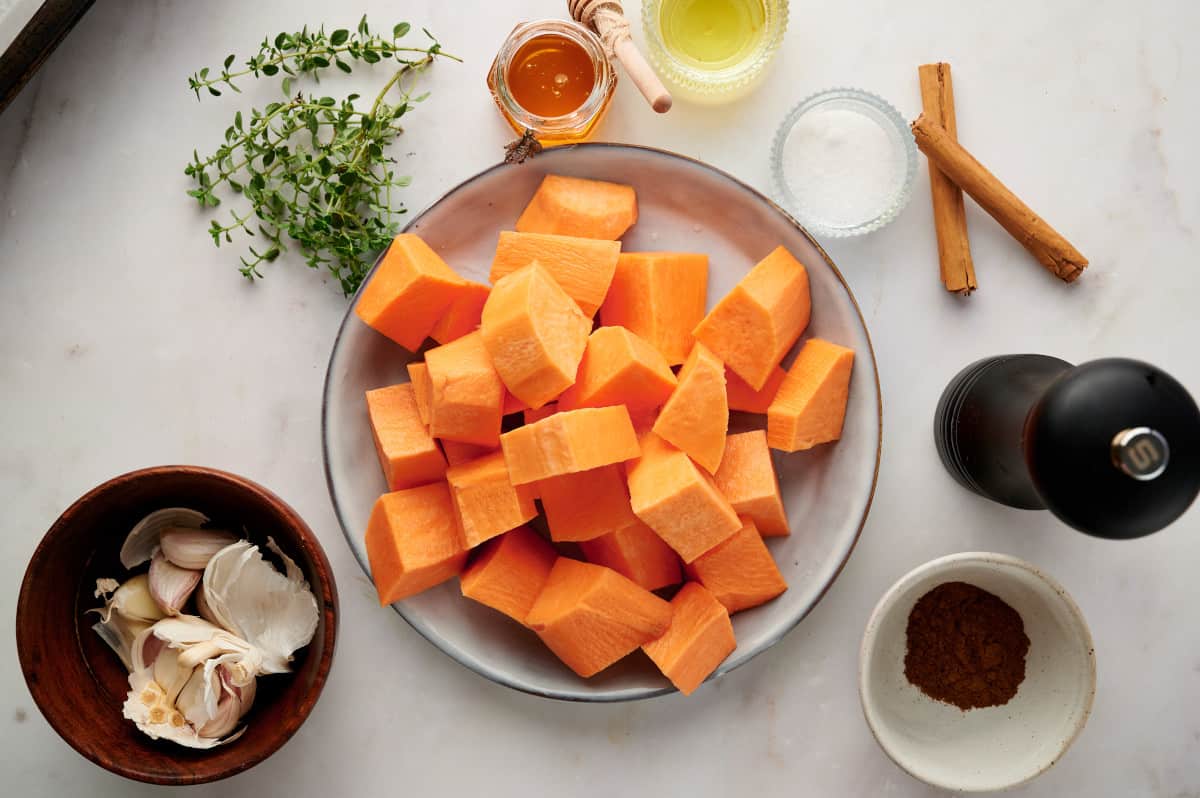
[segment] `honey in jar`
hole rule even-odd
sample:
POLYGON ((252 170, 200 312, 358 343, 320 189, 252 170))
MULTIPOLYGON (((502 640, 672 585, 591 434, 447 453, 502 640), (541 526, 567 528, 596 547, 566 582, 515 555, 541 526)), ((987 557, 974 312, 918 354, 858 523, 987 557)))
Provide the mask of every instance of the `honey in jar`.
POLYGON ((508 68, 508 86, 514 100, 523 108, 538 116, 555 117, 570 114, 585 103, 595 84, 595 72, 591 59, 583 47, 567 37, 556 34, 542 34, 528 40, 516 51, 508 68))
POLYGON ((519 24, 506 41, 493 64, 488 83, 499 109, 516 132, 522 133, 529 128, 543 144, 554 145, 585 139, 606 112, 615 87, 615 73, 598 38, 589 30, 573 22, 558 20, 519 24))

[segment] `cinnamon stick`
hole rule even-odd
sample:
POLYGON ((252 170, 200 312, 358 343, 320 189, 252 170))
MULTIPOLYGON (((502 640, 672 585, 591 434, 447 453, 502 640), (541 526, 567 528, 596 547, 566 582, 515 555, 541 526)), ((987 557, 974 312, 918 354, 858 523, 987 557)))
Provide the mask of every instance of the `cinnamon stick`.
MULTIPOLYGON (((970 249, 962 191, 930 159, 929 170, 932 204, 938 248, 941 280, 948 291, 966 296, 978 288, 970 249)), ((957 141, 956 120, 950 66, 947 62, 919 65, 918 72, 924 113, 944 127, 949 135, 957 141)))
POLYGON ((955 140, 940 124, 922 114, 911 126, 918 147, 940 170, 970 196, 1053 274, 1066 282, 1074 282, 1088 265, 1088 260, 1064 238, 1026 205, 955 140))

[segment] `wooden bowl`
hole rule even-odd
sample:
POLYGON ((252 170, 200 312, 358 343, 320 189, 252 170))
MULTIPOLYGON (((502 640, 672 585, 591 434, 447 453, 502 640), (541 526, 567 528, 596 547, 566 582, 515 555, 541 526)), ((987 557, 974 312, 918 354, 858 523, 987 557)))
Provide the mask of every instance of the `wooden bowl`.
POLYGON ((41 712, 62 738, 84 756, 108 770, 136 781, 170 785, 210 782, 244 771, 270 756, 294 734, 312 710, 322 690, 332 662, 337 624, 336 586, 329 563, 316 537, 295 511, 273 493, 251 481, 226 472, 194 466, 158 466, 120 475, 91 490, 67 509, 44 536, 28 566, 18 599, 16 631, 19 660, 29 689, 41 712), (103 603, 92 595, 97 577, 125 578, 118 554, 125 535, 139 519, 155 509, 174 506, 192 507, 235 530, 245 527, 252 541, 263 545, 269 535, 303 569, 320 608, 319 626, 311 643, 296 653, 292 674, 261 677, 253 707, 244 719, 249 728, 239 740, 207 750, 189 749, 167 741, 150 739, 121 715, 129 686, 124 665, 90 628, 96 618, 84 612, 103 603))

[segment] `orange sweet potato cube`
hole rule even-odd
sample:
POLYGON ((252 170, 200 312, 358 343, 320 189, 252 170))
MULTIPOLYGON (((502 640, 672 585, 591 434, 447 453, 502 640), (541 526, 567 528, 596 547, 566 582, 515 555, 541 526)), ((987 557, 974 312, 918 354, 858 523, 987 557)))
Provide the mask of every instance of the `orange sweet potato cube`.
POLYGON ((736 641, 728 612, 712 593, 698 583, 690 582, 682 587, 672 600, 673 616, 667 631, 659 638, 643 645, 643 649, 666 677, 685 695, 689 695, 736 649, 736 641))
POLYGON ((638 521, 632 510, 621 464, 616 463, 593 469, 552 477, 535 483, 544 508, 551 539, 557 542, 589 540, 638 521))
POLYGON ((458 574, 466 562, 467 552, 454 512, 449 491, 445 481, 384 494, 376 501, 369 519, 365 540, 372 577, 382 606, 419 593, 458 574))
POLYGON ((509 479, 508 471, 502 452, 496 451, 475 460, 452 466, 445 472, 466 546, 470 548, 529 521, 538 514, 532 493, 526 486, 513 486, 509 479))
POLYGON ((368 325, 411 351, 416 351, 449 306, 462 295, 467 282, 450 268, 424 241, 414 234, 402 233, 395 238, 364 288, 355 306, 355 313, 368 325))
POLYGON ((638 457, 640 450, 627 409, 623 406, 588 408, 558 412, 540 421, 517 428, 502 435, 500 439, 513 484, 518 485, 544 480, 550 477, 588 470, 638 457))
POLYGON ((629 185, 550 174, 546 176, 514 226, 518 232, 545 233, 608 240, 619 239, 637 220, 637 204, 634 189, 629 185))
POLYGON ((497 280, 484 307, 480 331, 494 366, 509 392, 531 408, 537 408, 552 400, 573 382, 587 343, 591 322, 544 268, 534 262, 497 280))
POLYGON ((670 624, 672 609, 670 604, 612 570, 601 566, 559 557, 554 564, 544 587, 527 617, 527 623, 559 658, 581 677, 590 677, 664 633, 670 624))
POLYGON ((418 361, 414 361, 407 364, 406 368, 409 374, 418 413, 422 424, 428 427, 430 420, 429 412, 431 388, 426 363, 418 361))
POLYGON ((690 562, 729 537, 742 526, 730 503, 717 489, 711 477, 699 469, 687 455, 651 432, 641 438, 642 453, 640 458, 627 466, 628 482, 632 506, 636 515, 662 538, 686 562, 690 562))
POLYGON ((716 484, 738 514, 752 520, 762 536, 785 536, 791 533, 782 501, 777 477, 764 430, 754 430, 728 436, 723 460, 714 478, 716 484))
POLYGON ((580 547, 589 562, 609 567, 648 590, 653 590, 679 583, 683 576, 678 556, 655 532, 637 518, 630 524, 602 536, 581 542, 580 547))
POLYGON ((807 270, 781 245, 761 261, 715 306, 694 330, 695 337, 710 349, 754 390, 761 390, 773 371, 807 326, 810 318, 811 304, 807 270))
POLYGON ((734 372, 726 366, 726 383, 729 409, 744 412, 766 414, 772 401, 787 374, 782 367, 776 365, 762 388, 757 391, 751 387, 734 372))
POLYGON ((505 614, 524 625, 530 610, 545 584, 557 556, 553 546, 528 527, 521 525, 482 545, 478 556, 465 568, 460 577, 461 593, 465 596, 505 614))
POLYGON ((450 440, 441 440, 440 444, 448 466, 454 466, 478 459, 486 455, 499 451, 498 447, 490 447, 450 440))
POLYGON ((432 328, 429 336, 440 344, 446 344, 478 329, 484 304, 490 292, 490 286, 467 280, 455 300, 451 303, 432 328))
POLYGON ((587 318, 592 318, 608 293, 621 247, 620 242, 599 240, 563 235, 501 231, 489 278, 494 285, 506 275, 537 261, 554 280, 578 305, 587 318))
POLYGON ((697 342, 679 373, 677 386, 663 407, 652 427, 654 433, 683 451, 711 474, 715 473, 722 460, 729 418, 724 365, 702 344, 697 342))
POLYGON ((623 404, 634 414, 661 406, 675 388, 677 380, 662 354, 647 342, 623 327, 599 327, 590 336, 572 385, 562 392, 558 404, 560 408, 599 407, 623 404))
POLYGON ((498 446, 504 398, 504 387, 492 364, 480 333, 475 332, 444 345, 429 350, 426 354, 427 371, 430 383, 430 434, 437 438, 460 441, 494 448, 498 446))
POLYGON ((757 606, 783 593, 788 588, 760 534, 750 519, 743 519, 746 523, 737 533, 685 566, 688 576, 704 585, 721 603, 731 613, 757 606))
POLYGON ((771 447, 788 452, 807 449, 820 444, 838 440, 841 436, 854 358, 854 350, 819 339, 811 339, 805 343, 779 389, 768 411, 768 442, 771 447))
POLYGON ((377 453, 390 491, 441 480, 446 472, 446 462, 419 416, 417 403, 411 383, 405 383, 366 392, 367 409, 377 453))
POLYGON ((708 257, 704 253, 640 252, 620 254, 610 289, 600 312, 602 324, 625 327, 657 348, 671 365, 682 364, 694 345, 693 330, 704 317, 707 291, 708 257))

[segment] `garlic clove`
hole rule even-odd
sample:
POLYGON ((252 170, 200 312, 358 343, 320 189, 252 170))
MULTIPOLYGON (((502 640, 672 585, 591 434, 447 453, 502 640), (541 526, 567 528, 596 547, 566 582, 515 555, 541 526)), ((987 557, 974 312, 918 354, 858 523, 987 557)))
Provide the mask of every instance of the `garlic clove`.
POLYGON ((226 531, 199 529, 183 527, 170 527, 162 531, 159 542, 163 555, 172 563, 182 568, 197 570, 203 570, 213 556, 222 549, 239 539, 226 531))
POLYGON ((125 568, 131 569, 151 559, 154 552, 159 546, 159 539, 163 530, 172 527, 199 528, 209 520, 207 516, 197 511, 186 508, 164 508, 149 514, 136 524, 127 536, 120 551, 120 561, 125 568))
POLYGON ((194 592, 196 606, 199 616, 215 625, 220 625, 220 621, 212 611, 207 602, 206 595, 206 591, 202 588, 194 592))
POLYGON ((168 560, 161 550, 153 555, 148 574, 148 584, 151 595, 160 608, 168 615, 178 615, 202 577, 201 571, 180 567, 168 560))
MULTIPOLYGON (((245 540, 227 547, 214 556, 205 569, 202 588, 208 609, 220 624, 262 653, 261 673, 284 673, 290 670, 288 666, 294 652, 311 641, 319 621, 317 602, 299 568, 287 556, 282 556, 288 575, 282 574, 262 557, 258 547, 245 540)), ((268 545, 278 552, 272 540, 268 545)))
POLYGON ((256 696, 257 679, 252 676, 244 683, 240 684, 236 683, 236 678, 231 667, 227 665, 221 665, 221 677, 225 685, 239 697, 241 703, 240 716, 244 716, 252 707, 256 696))
POLYGON ((181 657, 178 651, 165 646, 154 660, 152 668, 154 681, 161 687, 165 694, 165 701, 173 706, 181 690, 192 675, 194 669, 186 667, 181 661, 181 657))
POLYGON ((153 622, 164 617, 164 613, 150 593, 148 575, 140 574, 129 579, 114 590, 109 589, 115 580, 107 579, 97 580, 97 593, 106 596, 106 603, 104 608, 92 610, 101 613, 103 622, 107 623, 115 612, 130 620, 153 622))
POLYGON ((210 660, 195 669, 178 697, 178 707, 188 721, 202 737, 221 737, 232 732, 253 701, 253 688, 238 687, 231 682, 225 667, 214 660, 210 660))
POLYGON ((202 726, 210 720, 216 709, 216 702, 209 703, 206 699, 206 693, 210 691, 208 684, 208 678, 203 667, 198 667, 193 670, 189 679, 180 692, 176 702, 179 710, 190 724, 195 727, 202 726))
POLYGON ((209 720, 196 730, 201 737, 223 737, 235 729, 242 715, 241 708, 242 702, 234 694, 226 692, 220 699, 217 710, 209 720))

